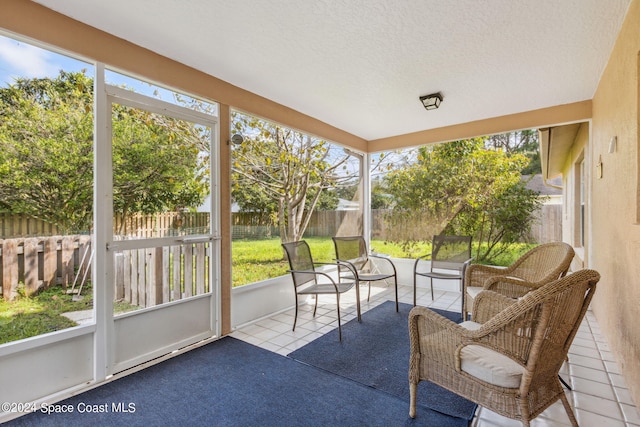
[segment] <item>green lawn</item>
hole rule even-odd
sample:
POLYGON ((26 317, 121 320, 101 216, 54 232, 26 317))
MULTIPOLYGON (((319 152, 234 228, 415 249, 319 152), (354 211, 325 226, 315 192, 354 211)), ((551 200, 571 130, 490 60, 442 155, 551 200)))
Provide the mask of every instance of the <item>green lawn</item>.
POLYGON ((80 301, 72 301, 73 295, 68 295, 62 287, 54 286, 43 292, 31 297, 20 295, 12 302, 7 302, 0 297, 0 344, 66 328, 76 326, 76 323, 60 314, 70 311, 91 310, 93 306, 91 289, 86 286, 83 290, 83 295, 88 295, 80 301))
MULTIPOLYGON (((25 296, 22 292, 13 302, 8 302, 0 297, 0 344, 77 326, 75 322, 62 315, 67 312, 89 310, 93 310, 93 291, 90 283, 86 283, 82 290, 82 298, 78 301, 73 301, 73 295, 66 293, 66 289, 61 286, 54 286, 34 296, 25 296)), ((133 310, 139 308, 123 302, 114 302, 114 313, 120 313, 133 310)))
MULTIPOLYGON (((279 238, 259 240, 234 240, 232 246, 232 283, 234 287, 263 280, 269 278, 287 274, 288 263, 284 257, 284 253, 279 238)), ((335 257, 335 251, 331 238, 311 237, 313 238, 305 238, 310 247, 315 262, 332 262, 335 257)))
MULTIPOLYGON (((232 244, 232 283, 235 287, 287 274, 288 264, 285 258, 279 238, 258 240, 235 240, 232 244)), ((429 253, 431 249, 429 242, 414 243, 411 247, 405 248, 398 244, 375 240, 371 240, 371 251, 388 255, 395 258, 413 258, 429 253)), ((335 257, 335 252, 331 238, 311 237, 305 239, 309 244, 314 261, 321 262, 331 262, 335 257)), ((520 244, 514 245, 513 250, 496 260, 495 264, 505 266, 511 263, 534 245, 520 244)))

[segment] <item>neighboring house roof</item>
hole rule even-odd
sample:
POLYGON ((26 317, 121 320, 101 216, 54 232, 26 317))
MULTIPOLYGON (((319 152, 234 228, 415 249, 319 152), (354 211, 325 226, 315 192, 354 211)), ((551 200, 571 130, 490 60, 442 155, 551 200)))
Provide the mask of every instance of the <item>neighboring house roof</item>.
POLYGON ((339 200, 338 198, 338 205, 336 209, 336 210, 340 211, 349 210, 356 210, 360 209, 360 207, 359 202, 355 201, 352 201, 340 198, 339 200))
MULTIPOLYGON (((532 177, 529 175, 523 175, 522 180, 526 182, 526 188, 530 189, 537 192, 541 195, 548 196, 561 196, 563 191, 559 188, 549 186, 545 184, 541 174, 537 174, 532 177)), ((558 187, 562 187, 562 177, 558 177, 553 179, 547 180, 548 183, 558 187)))

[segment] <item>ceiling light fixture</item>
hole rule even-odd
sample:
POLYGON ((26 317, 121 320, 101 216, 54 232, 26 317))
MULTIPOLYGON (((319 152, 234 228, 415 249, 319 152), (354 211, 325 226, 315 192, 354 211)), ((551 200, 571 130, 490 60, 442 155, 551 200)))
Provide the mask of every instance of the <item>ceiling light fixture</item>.
POLYGON ((419 98, 423 105, 426 110, 430 110, 437 109, 440 105, 443 99, 443 98, 440 92, 432 94, 426 95, 419 98))

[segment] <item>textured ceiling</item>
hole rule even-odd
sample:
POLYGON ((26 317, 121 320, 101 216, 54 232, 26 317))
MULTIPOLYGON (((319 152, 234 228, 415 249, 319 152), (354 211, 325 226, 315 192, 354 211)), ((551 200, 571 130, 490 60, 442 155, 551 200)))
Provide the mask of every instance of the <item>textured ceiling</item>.
POLYGON ((487 118, 591 99, 604 68, 628 7, 629 0, 315 0, 280 1, 273 0, 36 0, 42 5, 323 121, 368 140, 398 135, 487 118), (425 111, 418 100, 419 95, 441 91, 445 99, 438 110, 425 111))

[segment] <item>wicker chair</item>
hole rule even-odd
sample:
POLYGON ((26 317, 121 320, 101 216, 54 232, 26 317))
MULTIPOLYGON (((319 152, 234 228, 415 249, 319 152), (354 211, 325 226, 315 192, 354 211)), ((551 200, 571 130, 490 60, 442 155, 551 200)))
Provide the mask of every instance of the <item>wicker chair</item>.
POLYGON ((558 377, 558 373, 590 302, 600 277, 598 271, 582 270, 542 286, 516 300, 491 291, 483 291, 475 300, 472 320, 457 324, 427 308, 414 306, 409 315, 410 355, 409 377, 410 393, 410 416, 415 418, 417 384, 422 380, 428 380, 497 413, 522 422, 525 426, 554 402, 561 400, 572 425, 578 425, 558 377))
POLYGON ((398 289, 397 274, 395 266, 390 258, 377 255, 370 254, 367 249, 365 239, 361 236, 349 236, 345 237, 333 237, 333 239, 337 262, 339 266, 339 281, 345 280, 351 281, 357 278, 358 282, 367 282, 368 286, 368 302, 370 298, 372 281, 386 281, 392 278, 395 286, 396 311, 399 311, 398 298, 398 289), (385 265, 386 272, 373 272, 371 259, 374 258, 381 261, 381 265, 385 265))
POLYGON ((469 310, 473 305, 473 301, 477 294, 485 289, 492 290, 513 298, 519 297, 543 284, 564 276, 567 272, 574 256, 574 250, 570 245, 560 242, 553 242, 540 245, 527 252, 507 268, 502 268, 476 264, 471 265, 466 269, 462 297, 462 307, 463 319, 467 319, 469 310))
POLYGON ((315 316, 317 310, 318 300, 318 295, 323 294, 335 294, 337 302, 337 316, 339 331, 339 339, 342 339, 341 327, 340 304, 340 295, 348 291, 355 286, 356 292, 357 318, 361 322, 361 313, 358 280, 338 283, 326 272, 316 271, 315 265, 337 265, 329 263, 317 263, 313 261, 308 244, 304 240, 282 244, 287 256, 293 281, 295 292, 295 316, 292 330, 295 331, 298 313, 298 295, 315 295, 315 303, 313 315, 315 316))

